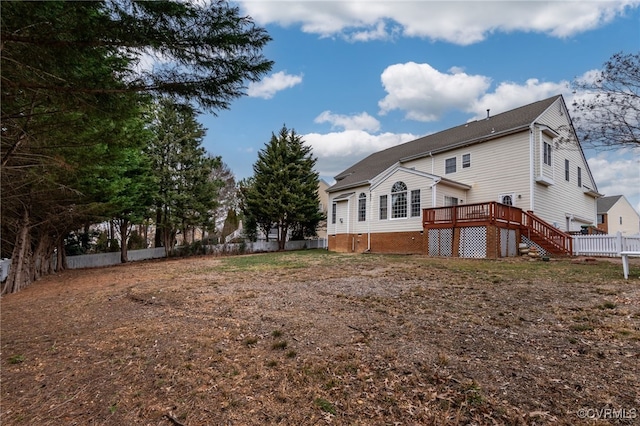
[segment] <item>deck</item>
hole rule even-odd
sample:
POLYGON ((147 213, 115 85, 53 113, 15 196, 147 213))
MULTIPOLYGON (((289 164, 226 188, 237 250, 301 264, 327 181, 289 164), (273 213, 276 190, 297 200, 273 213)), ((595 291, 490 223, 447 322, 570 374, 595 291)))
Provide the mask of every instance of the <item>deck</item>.
POLYGON ((555 254, 572 255, 572 236, 552 226, 536 216, 531 212, 524 211, 519 208, 495 202, 481 203, 423 209, 423 228, 428 229, 465 227, 476 226, 494 226, 500 228, 519 229, 521 234, 540 245, 546 250, 555 254))

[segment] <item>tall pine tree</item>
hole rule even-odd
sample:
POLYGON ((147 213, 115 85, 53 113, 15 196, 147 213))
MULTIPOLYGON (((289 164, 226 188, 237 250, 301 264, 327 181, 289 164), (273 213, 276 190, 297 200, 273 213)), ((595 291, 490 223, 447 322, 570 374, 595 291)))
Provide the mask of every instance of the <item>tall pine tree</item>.
POLYGON ((156 219, 155 247, 164 246, 169 252, 173 248, 177 232, 181 231, 185 238, 191 228, 208 224, 215 214, 218 203, 218 192, 223 183, 215 178, 214 170, 221 164, 220 157, 209 157, 201 145, 206 131, 197 121, 195 110, 190 107, 177 104, 170 99, 163 99, 157 109, 152 129, 155 136, 146 151, 151 161, 158 187, 158 192, 155 199, 156 219))
POLYGON ((258 159, 253 166, 254 176, 246 181, 242 191, 244 212, 249 223, 256 222, 264 232, 272 226, 278 227, 278 242, 280 250, 284 250, 289 231, 301 227, 307 230, 307 234, 315 234, 315 228, 324 215, 319 209, 318 187, 319 176, 314 170, 316 160, 312 155, 312 150, 293 129, 289 131, 284 125, 278 135, 272 134, 271 140, 258 154, 258 159))
MULTIPOLYGON (((130 148, 125 122, 137 114, 138 94, 171 95, 184 104, 194 103, 211 112, 228 108, 232 100, 244 94, 247 82, 260 80, 272 67, 272 62, 263 57, 261 50, 271 39, 267 32, 224 0, 214 0, 209 2, 108 0, 88 2, 54 1, 40 2, 0 1, 0 30, 1 116, 2 126, 0 150, 2 168, 1 257, 12 257, 11 271, 2 292, 16 292, 40 275, 52 271, 51 257, 56 251, 60 256, 63 238, 70 231, 84 225, 90 216, 104 215, 104 199, 93 200, 88 196, 92 187, 110 183, 97 181, 93 184, 84 179, 100 168, 110 168, 113 164, 105 153, 130 148), (155 58, 163 58, 151 68, 142 65, 155 58)), ((123 208, 117 215, 123 219, 135 217, 125 203, 119 203, 123 208)), ((195 212, 189 220, 199 220, 199 207, 185 206, 195 212)), ((139 191, 132 186, 128 197, 139 191)), ((59 258, 56 267, 64 265, 59 258)))

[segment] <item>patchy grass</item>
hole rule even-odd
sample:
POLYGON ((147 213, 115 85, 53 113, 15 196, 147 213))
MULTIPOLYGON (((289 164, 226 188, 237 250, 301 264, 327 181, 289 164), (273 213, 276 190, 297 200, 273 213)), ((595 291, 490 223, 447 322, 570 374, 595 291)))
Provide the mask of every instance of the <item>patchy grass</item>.
POLYGON ((348 255, 311 250, 230 257, 203 257, 139 263, 109 268, 67 272, 46 278, 19 293, 1 299, 2 423, 15 425, 104 424, 204 425, 209 424, 306 424, 559 425, 594 424, 577 416, 580 409, 637 410, 638 346, 640 339, 640 264, 632 263, 630 279, 624 281, 619 259, 578 262, 572 260, 530 261, 526 259, 482 260, 431 258, 420 256, 348 255))
POLYGON ((336 415, 337 413, 336 409, 332 403, 323 398, 316 398, 314 402, 316 406, 317 406, 323 411, 331 414, 336 415))

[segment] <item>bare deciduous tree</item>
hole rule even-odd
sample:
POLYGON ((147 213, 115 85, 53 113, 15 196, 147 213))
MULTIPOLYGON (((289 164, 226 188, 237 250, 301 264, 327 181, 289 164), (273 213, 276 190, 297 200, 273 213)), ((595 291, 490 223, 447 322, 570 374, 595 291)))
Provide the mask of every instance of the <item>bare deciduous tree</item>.
POLYGON ((602 70, 593 73, 574 82, 574 88, 577 94, 576 98, 573 103, 574 115, 574 123, 578 134, 581 140, 586 146, 598 149, 614 149, 640 146, 640 54, 625 54, 621 52, 612 56, 604 65, 602 70))

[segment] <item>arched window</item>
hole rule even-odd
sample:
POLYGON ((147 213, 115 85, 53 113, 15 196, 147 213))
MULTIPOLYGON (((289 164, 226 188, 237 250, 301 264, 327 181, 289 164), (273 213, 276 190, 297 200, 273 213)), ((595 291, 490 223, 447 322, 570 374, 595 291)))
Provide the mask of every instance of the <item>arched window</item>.
POLYGON ((400 181, 395 183, 392 187, 391 192, 391 205, 392 211, 391 218, 407 218, 407 185, 403 182, 400 181))
POLYGON ((503 195, 502 198, 502 204, 513 206, 513 200, 511 195, 503 195))
POLYGON ((366 194, 364 193, 360 193, 358 201, 358 221, 365 221, 366 219, 366 194))

